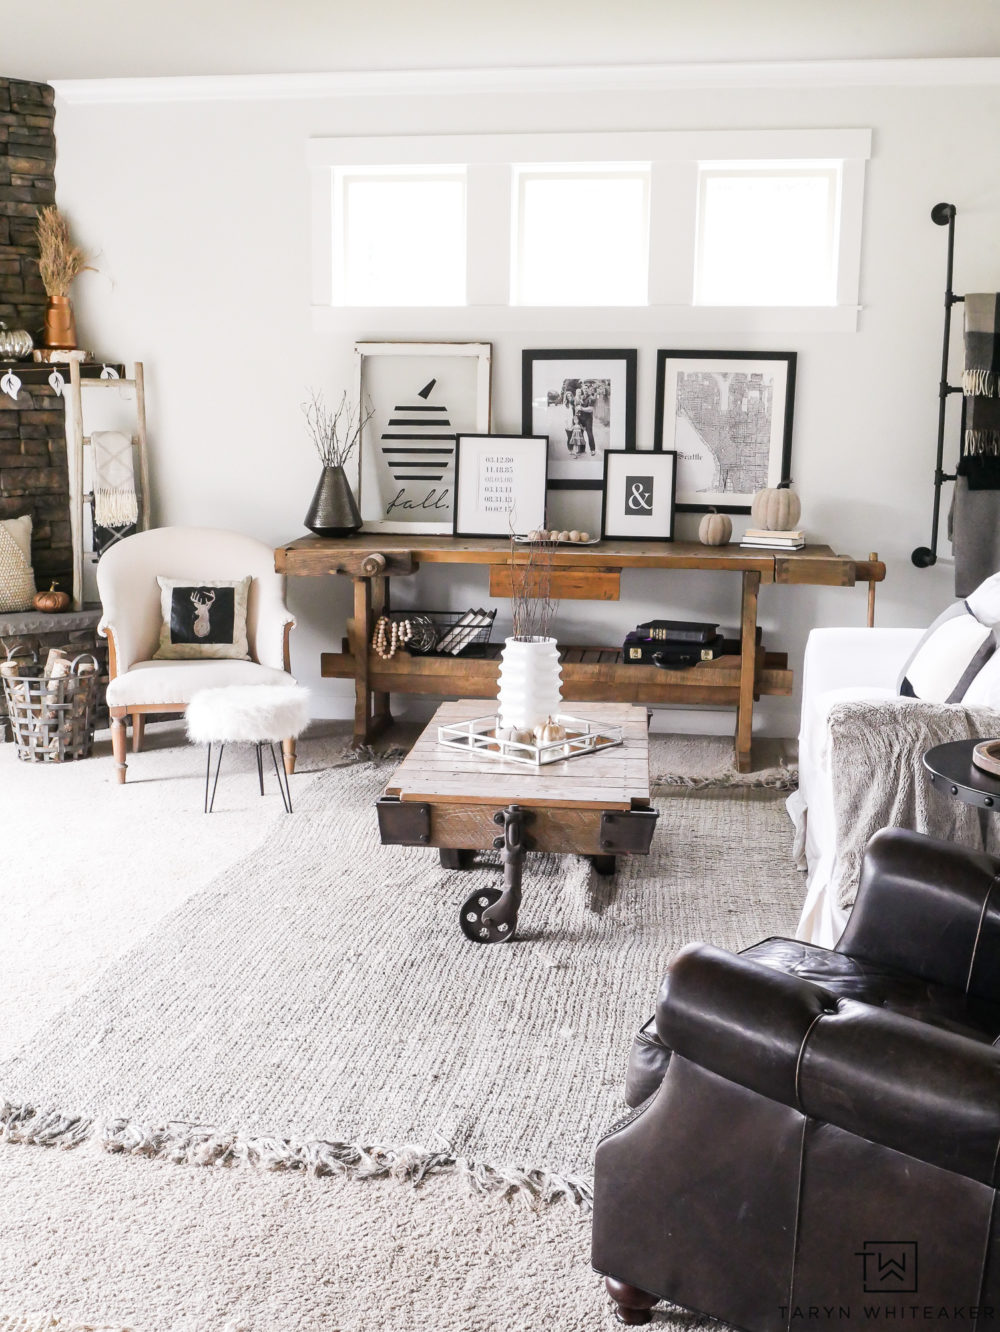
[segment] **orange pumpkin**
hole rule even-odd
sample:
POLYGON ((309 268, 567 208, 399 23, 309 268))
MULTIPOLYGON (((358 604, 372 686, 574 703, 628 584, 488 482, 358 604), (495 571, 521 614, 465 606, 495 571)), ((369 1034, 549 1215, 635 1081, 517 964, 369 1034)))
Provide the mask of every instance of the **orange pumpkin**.
POLYGON ((52 582, 49 590, 36 593, 34 600, 35 609, 47 613, 57 613, 65 611, 69 608, 71 599, 66 592, 58 590, 56 582, 52 582))

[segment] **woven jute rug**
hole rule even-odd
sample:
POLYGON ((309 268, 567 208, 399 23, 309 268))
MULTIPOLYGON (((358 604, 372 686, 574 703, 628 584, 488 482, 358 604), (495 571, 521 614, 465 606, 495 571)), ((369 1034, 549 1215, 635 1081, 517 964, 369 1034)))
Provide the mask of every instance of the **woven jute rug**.
POLYGON ((583 858, 529 856, 518 937, 508 945, 469 944, 458 931, 457 909, 468 892, 496 881, 495 856, 464 873, 443 871, 433 851, 381 847, 372 805, 392 770, 392 759, 332 771, 315 779, 298 800, 295 815, 272 822, 265 842, 158 926, 0 1068, 0 1122, 7 1142, 70 1146, 86 1142, 176 1162, 301 1168, 317 1173, 396 1174, 418 1180, 440 1172, 460 1173, 484 1189, 520 1190, 537 1199, 588 1197, 595 1139, 620 1114, 623 1068, 634 1031, 648 1014, 667 960, 683 943, 700 938, 733 948, 794 928, 802 885, 789 860, 789 826, 779 795, 755 789, 665 794, 652 855, 624 861, 615 880, 600 879, 583 858))

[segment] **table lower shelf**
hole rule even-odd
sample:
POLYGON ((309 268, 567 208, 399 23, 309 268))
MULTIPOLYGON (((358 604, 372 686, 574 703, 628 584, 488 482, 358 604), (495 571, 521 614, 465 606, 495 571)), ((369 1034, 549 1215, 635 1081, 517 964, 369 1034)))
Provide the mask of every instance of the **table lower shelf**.
MULTIPOLYGON (((568 645, 560 648, 563 697, 571 700, 643 703, 694 703, 734 705, 739 702, 742 656, 725 656, 682 670, 663 670, 657 667, 624 663, 620 649, 568 645)), ((491 644, 475 657, 431 657, 400 650, 387 661, 369 652, 367 664, 367 687, 378 692, 447 697, 496 698, 499 664, 503 644, 491 644)), ((792 693, 793 672, 787 667, 787 654, 770 652, 758 646, 755 667, 755 698, 764 695, 788 696, 792 693)), ((321 653, 321 673, 324 678, 357 679, 358 671, 354 655, 346 650, 339 653, 321 653)))

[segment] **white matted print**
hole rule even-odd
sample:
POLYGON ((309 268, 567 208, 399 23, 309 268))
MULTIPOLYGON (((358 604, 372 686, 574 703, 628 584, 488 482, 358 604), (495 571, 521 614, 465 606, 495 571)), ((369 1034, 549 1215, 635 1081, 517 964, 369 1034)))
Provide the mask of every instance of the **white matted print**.
POLYGON ((626 540, 673 540, 675 492, 677 456, 673 451, 656 452, 626 450, 605 452, 603 538, 626 540))
POLYGON ((549 442, 549 488, 554 489, 602 489, 604 451, 635 447, 636 374, 637 358, 636 350, 544 350, 522 351, 522 429, 525 433, 544 434, 549 442))
POLYGON ((444 535, 452 532, 455 482, 455 437, 461 431, 488 431, 490 422, 491 343, 358 343, 355 347, 357 401, 374 412, 361 437, 359 469, 359 503, 365 531, 444 535))
POLYGON ((789 479, 796 353, 662 351, 658 352, 654 449, 669 448, 677 451, 677 508, 682 511, 700 511, 715 508, 723 512, 749 513, 754 493, 789 479))
POLYGON ((543 436, 522 436, 459 434, 457 441, 456 464, 456 499, 454 513, 454 535, 470 537, 527 534, 546 525, 546 504, 547 439, 543 436))

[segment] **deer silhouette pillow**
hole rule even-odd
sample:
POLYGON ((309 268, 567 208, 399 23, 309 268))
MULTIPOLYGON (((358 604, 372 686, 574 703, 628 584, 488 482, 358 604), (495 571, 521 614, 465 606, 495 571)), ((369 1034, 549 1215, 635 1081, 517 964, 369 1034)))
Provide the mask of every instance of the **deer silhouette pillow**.
POLYGON ((210 580, 172 579, 159 576, 157 581, 160 588, 162 621, 159 646, 153 659, 199 659, 214 658, 249 659, 246 622, 248 593, 252 577, 239 580, 210 580))

